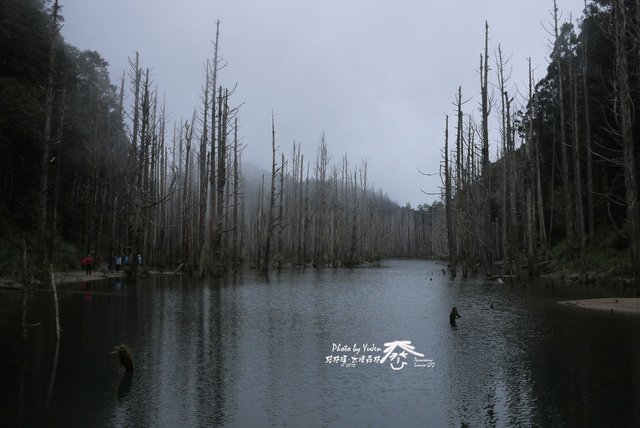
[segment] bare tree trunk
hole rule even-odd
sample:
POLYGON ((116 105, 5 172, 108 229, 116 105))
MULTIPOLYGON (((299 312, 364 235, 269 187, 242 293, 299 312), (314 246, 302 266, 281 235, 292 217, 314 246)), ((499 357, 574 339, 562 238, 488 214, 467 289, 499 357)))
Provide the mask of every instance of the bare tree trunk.
POLYGON ((484 242, 483 242, 486 270, 488 275, 492 275, 494 262, 493 253, 493 236, 491 216, 491 190, 490 171, 489 148, 489 127, 488 123, 489 117, 488 86, 488 47, 489 29, 488 22, 485 22, 485 41, 484 56, 481 56, 480 66, 481 84, 482 112, 482 170, 484 194, 484 211, 483 215, 484 219, 484 242))
POLYGON ((222 272, 222 243, 224 215, 225 206, 224 201, 226 181, 226 155, 227 131, 229 111, 228 104, 228 89, 223 93, 222 86, 219 89, 218 136, 217 155, 217 195, 214 233, 213 250, 213 260, 212 267, 214 276, 221 276, 222 272))
POLYGON ((517 206, 518 188, 517 172, 519 169, 518 160, 515 154, 515 130, 513 127, 513 118, 511 112, 511 103, 514 99, 509 99, 507 105, 507 133, 508 137, 507 141, 509 148, 509 155, 510 159, 509 164, 509 199, 510 203, 509 208, 511 229, 509 238, 510 242, 510 252, 509 256, 511 261, 511 270, 516 276, 520 276, 519 268, 520 264, 519 257, 519 230, 517 206))
POLYGON ((61 102, 62 108, 55 144, 57 148, 55 159, 55 177, 53 201, 50 232, 48 250, 48 260, 53 261, 54 250, 55 252, 57 229, 59 200, 60 182, 61 181, 60 177, 62 168, 62 148, 61 150, 63 136, 64 120, 66 109, 66 81, 63 89, 61 102))
POLYGON ((264 274, 268 274, 270 263, 271 242, 273 233, 274 224, 274 215, 276 194, 275 191, 275 182, 277 170, 276 159, 275 131, 274 117, 272 113, 272 168, 270 192, 270 199, 266 225, 266 235, 264 245, 263 257, 261 269, 264 274))
MULTIPOLYGON (((305 181, 304 194, 304 210, 301 236, 302 244, 301 257, 302 265, 306 267, 307 261, 307 251, 308 237, 309 225, 311 220, 311 216, 309 213, 309 171, 310 169, 308 164, 307 168, 307 172, 305 181)), ((302 163, 304 162, 304 158, 302 158, 302 163)))
POLYGON ((507 269, 510 256, 509 241, 509 218, 507 206, 508 204, 508 190, 510 163, 510 148, 508 140, 510 139, 508 124, 509 119, 507 111, 509 103, 508 96, 505 88, 504 67, 501 49, 499 44, 498 51, 498 57, 497 61, 499 86, 501 103, 501 121, 502 157, 501 206, 501 230, 502 252, 502 263, 503 274, 511 274, 507 269))
POLYGON ((219 104, 220 100, 216 99, 217 83, 217 74, 220 67, 218 54, 220 21, 216 21, 216 34, 214 44, 214 55, 212 63, 211 80, 210 86, 212 91, 210 103, 211 107, 210 116, 211 123, 210 124, 211 135, 209 139, 210 145, 208 168, 208 197, 205 217, 206 217, 204 234, 205 236, 203 245, 201 251, 199 267, 201 277, 206 273, 212 274, 216 272, 214 249, 216 220, 216 133, 218 141, 221 137, 219 132, 220 126, 216 122, 216 108, 219 104))
POLYGON ((459 86, 456 103, 457 109, 456 149, 456 183, 457 221, 458 227, 455 235, 456 243, 456 254, 461 257, 462 269, 462 274, 463 278, 467 278, 467 274, 464 239, 466 234, 464 220, 465 216, 464 212, 465 206, 464 194, 465 190, 463 183, 464 148, 463 125, 462 96, 461 87, 459 86))
POLYGON ((537 204, 538 212, 538 219, 540 243, 546 259, 547 253, 547 246, 546 223, 544 211, 543 197, 540 170, 540 162, 539 145, 538 136, 536 138, 534 158, 536 173, 537 204))
POLYGON ((208 130, 209 94, 209 85, 210 81, 209 70, 209 62, 207 62, 203 103, 202 133, 200 139, 199 164, 199 185, 200 189, 199 196, 199 202, 198 234, 199 238, 198 247, 200 251, 199 264, 200 271, 202 276, 202 268, 200 265, 202 262, 204 251, 205 253, 204 245, 206 241, 206 235, 205 231, 206 225, 207 189, 208 184, 207 175, 207 158, 208 130))
POLYGON ((97 200, 100 194, 98 190, 99 158, 99 142, 100 134, 99 130, 100 120, 100 99, 96 94, 96 109, 93 130, 92 146, 86 145, 89 154, 88 158, 91 169, 91 176, 89 184, 89 202, 87 208, 87 214, 85 219, 87 231, 85 245, 85 254, 93 253, 95 248, 96 236, 96 224, 97 200))
MULTIPOLYGON (((189 198, 190 188, 189 190, 190 172, 191 146, 191 141, 193 133, 194 120, 192 120, 191 125, 186 121, 184 125, 185 145, 185 168, 183 182, 181 215, 182 233, 182 262, 185 263, 189 262, 190 248, 190 229, 191 231, 189 217, 190 207, 189 198)), ((195 120, 195 111, 194 113, 194 118, 195 120)))
POLYGON ((583 21, 582 36, 583 34, 583 58, 582 69, 584 105, 585 131, 586 168, 587 178, 586 188, 587 198, 587 213, 588 233, 593 238, 595 231, 594 208, 593 175, 593 166, 591 149, 592 143, 590 114, 589 91, 588 68, 588 31, 586 15, 586 11, 587 5, 585 0, 585 18, 583 21))
POLYGON ((452 279, 456 277, 456 251, 454 237, 452 212, 453 208, 452 205, 451 182, 451 172, 449 168, 449 144, 448 140, 449 136, 448 120, 448 116, 446 116, 445 123, 445 136, 444 163, 445 187, 445 201, 446 215, 449 256, 449 261, 452 279))
POLYGON ((535 191, 537 188, 537 179, 536 172, 537 162, 536 153, 534 149, 533 122, 533 111, 536 106, 533 91, 533 75, 531 63, 531 57, 528 61, 529 73, 529 89, 528 98, 529 102, 527 134, 526 149, 526 155, 528 164, 526 194, 527 233, 528 252, 527 250, 528 270, 529 276, 537 276, 537 241, 536 228, 535 191))
POLYGON ((616 60, 615 64, 617 81, 618 118, 623 149, 624 177, 626 192, 627 216, 630 250, 634 284, 640 287, 640 221, 639 214, 635 158, 633 134, 633 103, 630 89, 628 65, 627 40, 627 20, 624 1, 616 0, 615 7, 615 26, 616 60))
POLYGON ((354 179, 352 191, 353 191, 353 205, 352 210, 351 233, 351 242, 349 250, 349 254, 346 265, 351 267, 357 263, 357 254, 358 232, 357 223, 358 225, 358 214, 357 181, 357 172, 354 172, 354 179))
POLYGON ((37 264, 42 267, 46 266, 47 227, 48 217, 48 185, 49 165, 50 161, 49 156, 51 148, 51 126, 53 114, 54 90, 54 82, 56 67, 55 61, 56 47, 59 31, 59 14, 60 8, 58 4, 58 0, 55 0, 53 7, 51 18, 49 57, 46 92, 44 108, 45 119, 42 142, 42 151, 40 169, 40 174, 39 197, 38 203, 39 211, 37 250, 36 254, 37 264))
POLYGON ((578 119, 578 94, 577 81, 573 81, 573 112, 574 118, 573 123, 574 148, 575 152, 574 157, 574 176, 575 196, 576 218, 577 232, 579 236, 580 248, 580 256, 579 265, 580 271, 584 274, 586 267, 586 254, 587 236, 585 226, 582 193, 581 162, 580 164, 580 141, 578 133, 579 122, 578 119))
POLYGON ((555 38, 554 57, 557 69, 557 90, 558 92, 559 124, 562 170, 561 177, 563 185, 565 224, 567 248, 567 254, 571 260, 575 259, 573 250, 574 242, 574 225, 572 209, 572 201, 573 191, 569 177, 569 163, 567 149, 565 112, 564 97, 564 87, 562 69, 561 53, 564 41, 560 36, 559 29, 559 19, 558 14, 557 1, 554 0, 554 34, 555 38))
POLYGON ((279 189, 278 194, 279 203, 277 221, 277 250, 278 264, 282 263, 284 254, 283 239, 284 229, 286 226, 283 221, 284 199, 284 194, 285 186, 284 182, 285 168, 286 164, 284 154, 281 154, 280 179, 279 189))
POLYGON ((133 121, 132 140, 133 162, 135 162, 137 157, 138 145, 139 129, 140 119, 139 121, 140 88, 142 73, 139 63, 139 53, 136 51, 135 62, 130 62, 130 66, 133 68, 131 77, 134 81, 134 104, 133 121))
MULTIPOLYGON (((139 224, 141 220, 139 205, 140 200, 139 185, 141 170, 138 160, 138 149, 140 118, 140 88, 142 77, 142 71, 139 64, 139 54, 136 52, 135 62, 130 61, 131 70, 130 75, 134 84, 134 97, 133 126, 131 138, 131 153, 127 167, 128 202, 128 216, 127 227, 128 243, 129 247, 123 256, 128 254, 133 259, 132 255, 137 249, 135 247, 139 224)), ((136 281, 136 269, 131 269, 128 274, 132 281, 136 281)))
POLYGON ((327 202, 327 172, 329 157, 324 134, 323 132, 317 154, 315 176, 316 174, 316 191, 317 197, 315 205, 317 208, 314 214, 315 225, 314 244, 314 266, 321 266, 326 264, 326 239, 328 235, 325 224, 327 216, 326 210, 327 202))
POLYGON ((362 201, 361 205, 362 213, 360 217, 360 221, 362 224, 361 230, 363 235, 364 245, 362 257, 367 261, 371 261, 371 254, 370 235, 371 231, 370 229, 371 225, 369 221, 369 208, 370 204, 367 190, 368 188, 368 162, 365 158, 362 162, 362 167, 360 176, 362 192, 362 201))
POLYGON ((232 261, 234 268, 238 267, 240 264, 240 236, 244 233, 239 222, 239 210, 241 186, 240 177, 240 165, 238 145, 238 120, 236 116, 235 120, 234 133, 233 162, 233 180, 234 184, 233 195, 233 229, 232 252, 232 261))

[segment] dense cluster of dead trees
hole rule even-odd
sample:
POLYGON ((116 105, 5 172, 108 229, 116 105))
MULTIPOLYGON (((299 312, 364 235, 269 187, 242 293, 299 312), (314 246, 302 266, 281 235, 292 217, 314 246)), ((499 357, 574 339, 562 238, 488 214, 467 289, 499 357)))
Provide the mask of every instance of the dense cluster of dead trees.
POLYGON ((238 268, 245 261, 265 272, 275 265, 350 266, 391 256, 426 256, 430 252, 415 235, 429 233, 422 212, 396 206, 368 183, 366 162, 354 169, 345 156, 339 165, 331 164, 328 148, 323 135, 313 164, 306 160, 299 144, 294 143, 291 154, 278 153, 275 119, 272 115, 272 166, 270 173, 253 172, 248 179, 242 169, 242 153, 245 146, 239 141, 238 108, 230 106, 233 91, 217 86, 218 72, 223 67, 218 55, 219 27, 216 32, 213 58, 208 65, 199 113, 174 129, 170 145, 165 144, 165 120, 155 95, 150 95, 148 71, 143 73, 135 61, 132 65, 131 79, 134 89, 134 104, 132 109, 131 160, 128 176, 136 176, 135 184, 128 187, 130 197, 123 202, 128 222, 127 234, 115 232, 114 241, 125 238, 116 244, 124 253, 143 254, 151 265, 166 266, 178 262, 201 275, 220 275, 238 268))
POLYGON ((551 34, 552 38, 551 60, 547 76, 535 85, 530 60, 528 91, 521 91, 509 82, 509 64, 500 47, 496 48, 494 93, 489 95, 489 29, 486 25, 484 53, 480 56, 481 96, 479 124, 473 114, 465 114, 461 87, 455 99, 456 113, 455 137, 451 141, 447 116, 441 175, 448 233, 448 252, 451 272, 454 277, 461 266, 463 277, 470 267, 484 266, 487 274, 534 275, 548 262, 552 245, 562 249, 557 256, 583 273, 601 244, 597 239, 613 229, 618 231, 628 243, 629 263, 636 285, 640 279, 638 197, 636 167, 638 152, 635 142, 638 130, 634 118, 635 110, 640 100, 634 87, 640 85, 639 63, 640 3, 617 0, 598 0, 585 5, 585 14, 581 21, 582 33, 578 35, 572 22, 561 24, 557 6, 553 1, 551 34), (489 161, 490 149, 489 132, 493 120, 497 122, 496 155, 494 162, 489 161), (603 45, 611 46, 610 54, 602 52, 603 45), (600 103, 594 108, 594 97, 600 103))
POLYGON ((421 238, 431 232, 426 223, 426 213, 406 207, 402 208, 392 203, 381 191, 377 191, 369 184, 366 160, 359 167, 352 167, 345 155, 338 164, 331 164, 327 143, 323 134, 313 162, 306 161, 299 144, 294 143, 290 156, 281 155, 277 157, 273 146, 273 164, 270 189, 265 184, 266 176, 247 184, 247 235, 254 238, 246 241, 245 254, 264 269, 271 260, 276 265, 288 264, 322 266, 351 266, 365 262, 374 262, 389 256, 405 257, 429 255, 431 250, 421 238))
POLYGON ((134 227, 125 237, 143 253, 150 264, 164 266, 178 260, 202 275, 211 274, 218 275, 232 270, 247 262, 265 272, 272 266, 294 265, 307 266, 351 266, 365 262, 374 262, 389 256, 426 256, 432 254, 426 238, 431 232, 427 213, 396 205, 369 184, 367 176, 367 162, 353 169, 345 156, 338 165, 332 164, 325 138, 321 138, 314 162, 305 161, 300 144, 294 143, 290 155, 277 152, 275 121, 272 117, 272 167, 270 172, 261 172, 255 169, 246 174, 241 169, 243 147, 238 140, 238 118, 228 119, 238 110, 229 108, 229 92, 219 89, 217 94, 204 95, 203 100, 217 100, 215 110, 208 114, 217 120, 207 126, 205 108, 198 128, 194 119, 173 132, 173 153, 168 154, 165 147, 159 156, 160 163, 165 169, 158 180, 150 180, 153 191, 139 193, 132 201, 149 201, 148 207, 130 204, 135 219, 137 209, 151 209, 139 217, 145 220, 137 236, 134 227), (217 132, 209 139, 203 132, 216 126, 217 132), (192 150, 192 141, 199 138, 200 152, 192 150), (159 198, 168 198, 163 204, 159 198))
MULTIPOLYGON (((354 167, 346 156, 336 163, 332 163, 324 134, 320 140, 315 158, 304 157, 300 143, 293 143, 291 153, 280 152, 274 115, 271 135, 272 171, 243 170, 242 157, 244 145, 240 140, 240 104, 234 101, 234 89, 221 87, 219 73, 225 66, 219 54, 220 27, 218 22, 211 59, 207 61, 201 97, 191 118, 168 126, 165 102, 159 97, 150 68, 144 68, 137 52, 118 88, 110 84, 105 62, 95 53, 78 53, 78 61, 85 66, 74 89, 73 116, 83 115, 83 132, 64 138, 61 130, 70 127, 63 113, 68 105, 59 96, 55 104, 48 95, 45 100, 46 119, 42 158, 40 204, 44 206, 40 218, 37 242, 44 245, 51 235, 78 242, 83 253, 92 253, 111 263, 116 255, 126 256, 134 279, 140 263, 173 269, 177 266, 199 274, 219 276, 246 263, 266 272, 275 265, 349 266, 393 256, 402 257, 429 256, 442 249, 441 241, 433 239, 433 214, 438 208, 413 209, 399 206, 370 184, 366 162, 354 167), (73 227, 54 221, 59 192, 76 215, 73 227), (73 158, 73 175, 62 166, 66 157, 73 158), (54 118, 59 120, 58 139, 52 144, 54 118), (50 184, 62 170, 64 179, 50 184)), ((58 9, 54 8, 51 15, 53 46, 58 38, 58 9)), ((61 76, 52 61, 48 78, 52 82, 61 76)), ((57 253, 52 242, 48 256, 39 257, 44 264, 57 253)), ((47 94, 65 86, 51 84, 47 94)))
MULTIPOLYGON (((368 183, 366 161, 354 169, 345 156, 338 165, 331 163, 327 143, 322 136, 314 161, 306 161, 300 143, 294 143, 290 154, 278 153, 275 122, 272 117, 272 167, 270 173, 253 168, 244 173, 238 168, 241 164, 240 147, 237 138, 237 121, 234 121, 233 143, 230 148, 221 147, 216 151, 221 155, 219 174, 226 173, 228 178, 217 180, 218 196, 215 201, 218 211, 214 216, 219 224, 211 226, 216 231, 209 247, 220 251, 209 260, 215 260, 217 268, 213 273, 218 274, 235 269, 245 262, 266 273, 273 266, 295 265, 300 266, 351 266, 366 262, 375 262, 385 257, 404 257, 427 256, 432 254, 426 238, 431 232, 427 213, 407 207, 399 207, 368 183)), ((189 160, 184 160, 177 170, 183 184, 176 191, 182 195, 169 201, 169 206, 181 206, 181 212, 191 216, 189 221, 182 222, 186 236, 181 232, 169 236, 168 248, 174 248, 177 252, 165 255, 166 260, 183 260, 188 267, 196 269, 202 274, 208 273, 202 258, 211 253, 207 250, 199 254, 190 254, 189 250, 206 229, 198 229, 194 211, 189 214, 190 207, 199 206, 196 200, 198 192, 192 191, 185 201, 185 194, 191 186, 197 189, 195 177, 189 179, 186 171, 189 160), (180 235, 183 245, 178 247, 176 239, 180 235)), ((164 264, 160 259, 154 262, 164 264)))

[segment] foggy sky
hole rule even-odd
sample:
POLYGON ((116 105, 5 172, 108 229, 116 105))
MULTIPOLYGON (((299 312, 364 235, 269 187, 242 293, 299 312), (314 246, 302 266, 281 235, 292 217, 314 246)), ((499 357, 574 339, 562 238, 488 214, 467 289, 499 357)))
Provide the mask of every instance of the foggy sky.
MULTIPOLYGON (((149 67, 160 93, 164 94, 171 121, 190 119, 200 100, 207 58, 211 58, 216 19, 221 21, 220 50, 227 65, 220 75, 220 84, 227 87, 238 86, 233 104, 243 104, 239 117, 243 142, 247 145, 243 160, 270 169, 271 113, 275 115, 277 145, 289 155, 294 140, 301 143, 306 160, 315 160, 316 147, 324 131, 332 160, 338 162, 346 153, 352 166, 368 160, 369 180, 400 204, 410 202, 413 206, 438 199, 421 192, 439 192, 440 178, 421 176, 417 171, 438 172, 444 129, 444 114, 455 115, 453 103, 458 86, 462 86, 465 111, 478 117, 479 93, 479 57, 483 48, 485 19, 490 23, 490 81, 495 82, 495 51, 500 42, 504 55, 510 57, 511 81, 526 92, 527 58, 531 56, 537 78, 545 76, 549 53, 549 36, 551 0, 462 0, 454 1, 385 0, 186 0, 182 2, 163 0, 60 0, 65 23, 61 33, 66 41, 79 48, 99 51, 110 64, 111 79, 116 84, 137 50, 143 67, 149 67)), ((564 20, 582 15, 583 0, 558 0, 564 20)), ((499 136, 492 127, 492 157, 499 136)))

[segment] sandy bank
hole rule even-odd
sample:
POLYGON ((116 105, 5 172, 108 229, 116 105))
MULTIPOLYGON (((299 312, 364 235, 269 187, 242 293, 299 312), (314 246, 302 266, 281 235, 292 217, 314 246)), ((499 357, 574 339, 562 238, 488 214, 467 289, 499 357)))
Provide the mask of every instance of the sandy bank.
POLYGON ((592 299, 576 300, 564 301, 558 302, 564 305, 590 309, 613 311, 632 313, 636 313, 640 314, 640 298, 601 298, 597 299, 592 299))
MULTIPOLYGON (((56 284, 65 284, 79 282, 93 281, 102 280, 110 278, 118 278, 124 276, 124 271, 118 271, 120 272, 105 270, 93 271, 92 275, 86 275, 84 271, 54 272, 54 276, 56 284)), ((0 278, 0 289, 22 289, 23 287, 22 283, 17 280, 9 278, 0 278)))

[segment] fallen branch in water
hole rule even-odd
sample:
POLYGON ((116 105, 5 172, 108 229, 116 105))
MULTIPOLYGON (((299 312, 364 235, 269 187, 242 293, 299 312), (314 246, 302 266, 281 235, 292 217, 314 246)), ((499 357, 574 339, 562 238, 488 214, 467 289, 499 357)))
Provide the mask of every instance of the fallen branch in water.
POLYGON ((503 283, 505 279, 508 280, 512 280, 516 279, 516 275, 496 275, 485 278, 483 282, 484 283, 488 281, 496 281, 500 283, 503 283))
MULTIPOLYGON (((62 289, 57 291, 58 293, 65 294, 71 294, 94 295, 117 296, 126 297, 125 293, 111 292, 87 291, 77 290, 66 290, 62 289)), ((52 290, 44 289, 32 290, 35 292, 52 292, 52 290)))
POLYGON ((183 267, 184 263, 180 263, 180 264, 177 269, 173 272, 173 275, 177 274, 179 270, 183 267))
POLYGON ((39 323, 29 324, 24 324, 24 327, 28 328, 35 327, 42 325, 42 322, 37 322, 39 323))

